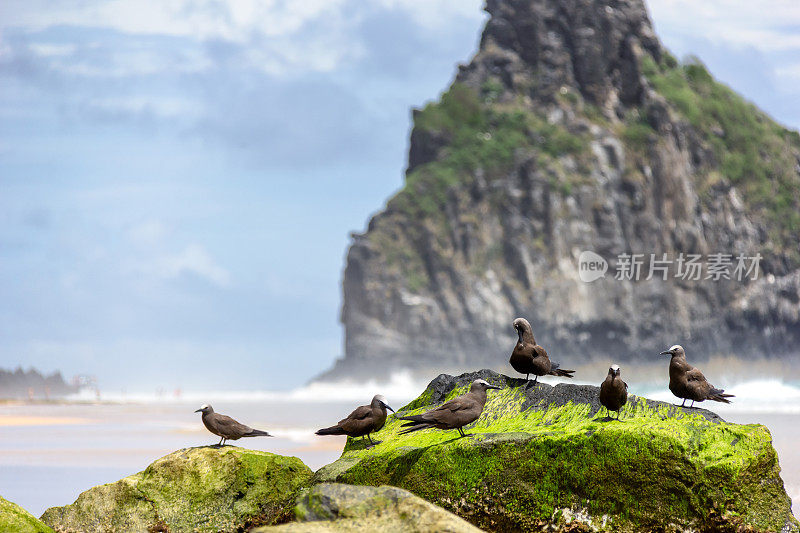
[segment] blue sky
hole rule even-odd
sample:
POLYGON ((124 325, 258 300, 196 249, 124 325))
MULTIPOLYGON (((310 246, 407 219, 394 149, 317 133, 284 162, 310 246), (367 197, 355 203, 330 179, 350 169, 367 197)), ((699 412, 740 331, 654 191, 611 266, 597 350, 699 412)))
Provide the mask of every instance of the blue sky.
MULTIPOLYGON (((171 0, 5 0, 0 6, 0 367, 34 366, 46 371, 95 374, 105 389, 152 390, 156 388, 288 388, 308 380, 341 355, 340 282, 350 231, 363 231, 366 221, 402 183, 411 108, 434 98, 449 84, 458 62, 466 62, 476 48, 484 17, 478 0, 311 0, 297 1, 171 0)), ((676 55, 697 54, 722 79, 785 124, 800 127, 800 5, 794 0, 761 2, 658 0, 648 3, 661 39, 676 55)))

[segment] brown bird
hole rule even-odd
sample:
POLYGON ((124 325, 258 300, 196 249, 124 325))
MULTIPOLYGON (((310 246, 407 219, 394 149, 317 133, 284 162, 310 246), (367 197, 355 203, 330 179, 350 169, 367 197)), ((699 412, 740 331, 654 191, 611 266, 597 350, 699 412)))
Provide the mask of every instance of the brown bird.
POLYGON ((536 343, 530 323, 525 318, 516 318, 512 324, 518 335, 518 340, 511 354, 510 364, 517 372, 526 374, 526 381, 532 372, 535 376, 534 384, 538 382, 538 376, 550 375, 573 378, 574 370, 560 369, 558 363, 551 362, 545 349, 536 343))
POLYGON ((467 435, 462 431, 462 427, 478 419, 481 414, 487 399, 487 389, 500 389, 500 387, 491 385, 483 379, 477 379, 472 382, 469 392, 453 399, 434 409, 418 415, 397 417, 408 422, 401 427, 409 427, 399 433, 404 434, 432 427, 445 430, 457 429, 462 437, 467 435))
POLYGON ((380 430, 384 426, 387 416, 387 409, 394 413, 393 409, 387 405, 385 397, 381 395, 375 395, 369 405, 364 405, 357 408, 345 418, 341 420, 334 426, 321 429, 316 432, 317 435, 347 435, 351 437, 362 437, 366 448, 365 436, 369 439, 370 445, 380 444, 381 441, 372 441, 369 433, 380 430))
POLYGON ((668 350, 661 352, 660 355, 671 355, 669 370, 670 381, 669 388, 674 395, 683 399, 682 408, 687 399, 692 400, 691 408, 695 401, 700 402, 707 400, 711 400, 726 403, 731 403, 727 398, 735 396, 730 394, 725 394, 723 389, 719 389, 710 384, 700 370, 690 365, 686 360, 684 348, 679 345, 674 345, 668 350))
POLYGON ((610 418, 610 411, 617 411, 617 420, 619 420, 621 407, 627 403, 627 385, 620 377, 620 369, 618 365, 614 364, 609 368, 608 375, 600 387, 599 398, 600 403, 609 411, 610 418))
POLYGON ((202 421, 206 428, 212 433, 222 438, 217 446, 224 446, 226 440, 237 440, 242 437, 271 436, 268 432, 252 428, 240 423, 228 416, 215 413, 211 405, 205 404, 194 412, 202 412, 202 421))

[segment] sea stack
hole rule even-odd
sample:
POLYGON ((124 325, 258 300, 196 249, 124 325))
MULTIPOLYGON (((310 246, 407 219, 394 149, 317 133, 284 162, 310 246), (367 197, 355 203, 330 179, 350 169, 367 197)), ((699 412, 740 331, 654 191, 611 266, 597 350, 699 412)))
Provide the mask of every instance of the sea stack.
POLYGON ((614 363, 609 369, 607 377, 603 382, 600 387, 599 399, 602 406, 606 407, 608 411, 616 411, 618 421, 622 406, 626 404, 628 395, 627 391, 628 387, 626 383, 620 378, 620 367, 614 363))
POLYGON ((272 436, 268 432, 252 428, 240 423, 228 416, 215 413, 212 406, 206 403, 194 412, 202 412, 202 421, 206 428, 212 433, 222 438, 217 446, 224 446, 226 440, 237 440, 243 437, 272 436))
POLYGON ((318 430, 315 434, 320 436, 329 435, 347 435, 351 437, 362 437, 363 441, 365 436, 369 439, 370 445, 380 444, 381 441, 371 441, 370 432, 378 431, 384 426, 387 416, 387 409, 394 413, 393 409, 387 405, 385 396, 379 395, 375 395, 369 405, 364 405, 357 408, 345 418, 339 421, 336 425, 318 430))
MULTIPOLYGON (((577 357, 613 353, 614 360, 634 360, 644 353, 657 353, 674 344, 674 337, 691 338, 694 351, 795 358, 800 351, 800 256, 797 245, 800 178, 800 138, 715 79, 696 58, 681 63, 659 44, 644 1, 492 0, 484 3, 489 16, 477 49, 457 71, 452 85, 439 98, 414 111, 405 183, 372 218, 362 233, 353 233, 344 274, 341 318, 345 331, 345 355, 325 377, 329 380, 408 368, 438 373, 446 369, 494 367, 509 317, 524 316, 535 325, 548 352, 577 357), (764 258, 749 275, 734 276, 738 252, 732 256, 731 279, 689 281, 677 265, 687 252, 735 251, 764 258), (670 264, 664 281, 642 283, 626 279, 611 282, 619 265, 633 251, 664 252, 670 264), (608 263, 605 279, 585 283, 578 278, 582 252, 594 252, 596 265, 608 263)), ((649 253, 641 271, 646 276, 649 253)), ((710 254, 699 261, 710 265, 710 254)))
POLYGON ((690 365, 686 360, 684 348, 679 345, 674 345, 659 355, 671 355, 669 370, 670 381, 669 388, 674 395, 683 399, 682 407, 687 399, 692 401, 691 408, 694 403, 709 400, 726 403, 731 403, 727 398, 734 397, 730 394, 725 394, 723 389, 719 389, 710 384, 700 370, 690 365))
POLYGON ((473 381, 468 392, 451 400, 436 408, 419 415, 397 417, 408 422, 402 426, 408 428, 399 433, 405 434, 432 427, 445 430, 457 429, 462 437, 467 435, 462 431, 462 427, 475 421, 480 417, 487 399, 487 389, 500 389, 500 387, 491 385, 483 379, 473 381))
POLYGON ((538 376, 549 375, 572 378, 574 370, 559 369, 559 364, 551 361, 545 349, 536 343, 530 323, 525 318, 516 318, 512 324, 518 335, 518 341, 514 348, 509 362, 516 371, 526 375, 526 381, 531 373, 535 375, 534 384, 538 381, 538 376))

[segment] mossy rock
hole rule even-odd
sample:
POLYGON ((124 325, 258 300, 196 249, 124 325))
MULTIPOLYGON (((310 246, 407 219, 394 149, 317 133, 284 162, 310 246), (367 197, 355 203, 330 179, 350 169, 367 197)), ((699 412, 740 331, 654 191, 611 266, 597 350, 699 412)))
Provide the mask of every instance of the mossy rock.
POLYGON ((175 531, 241 531, 257 525, 272 524, 288 518, 298 491, 308 484, 312 471, 297 458, 228 446, 223 447, 208 446, 179 450, 157 460, 141 472, 112 483, 92 488, 82 493, 72 505, 47 509, 40 519, 58 532, 175 531))
POLYGON ((32 515, 20 506, 0 497, 0 531, 4 532, 27 533, 52 533, 52 529, 47 526, 32 515))
POLYGON ((293 523, 256 529, 250 533, 360 532, 367 531, 376 533, 401 531, 411 533, 479 533, 481 530, 449 512, 424 500, 405 490, 389 486, 373 487, 338 484, 321 484, 313 487, 299 497, 295 510, 297 521, 293 523))
POLYGON ((691 409, 631 396, 619 422, 599 414, 598 386, 532 384, 486 370, 454 377, 441 374, 418 399, 398 411, 398 415, 419 413, 466 391, 471 380, 481 377, 504 388, 490 392, 482 417, 466 429, 471 435, 461 439, 456 431, 445 432, 431 429, 399 436, 401 421, 390 416, 384 428, 373 437, 383 443, 366 450, 360 440, 348 439, 342 458, 315 473, 315 482, 337 482, 366 485, 395 485, 460 515, 483 529, 505 531, 532 531, 555 525, 565 530, 664 531, 799 531, 798 522, 791 514, 791 503, 779 474, 780 470, 769 432, 765 426, 730 424, 705 409, 691 409))

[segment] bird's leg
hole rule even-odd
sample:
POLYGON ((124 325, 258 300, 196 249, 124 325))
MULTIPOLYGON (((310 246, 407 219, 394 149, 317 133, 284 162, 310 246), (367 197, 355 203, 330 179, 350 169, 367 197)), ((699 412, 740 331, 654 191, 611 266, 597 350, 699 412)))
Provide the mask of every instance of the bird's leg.
POLYGON ((684 407, 685 406, 685 402, 686 400, 684 397, 683 404, 682 402, 681 407, 684 407))
POLYGON ((368 438, 372 446, 374 446, 381 443, 383 441, 373 441, 370 434, 367 434, 367 438, 368 438))
POLYGON ((529 373, 527 373, 526 376, 526 381, 530 380, 529 379, 529 373))
POLYGON ((461 436, 461 437, 465 437, 466 436, 463 431, 461 427, 459 427, 458 430, 461 436))
POLYGON ((535 386, 538 382, 538 376, 539 375, 535 376, 534 382, 533 382, 535 386))
POLYGON ((220 441, 217 446, 219 447, 222 446, 223 438, 221 437, 220 441))
POLYGON ((690 408, 693 408, 693 406, 695 402, 693 399, 692 402, 690 406, 690 408))

